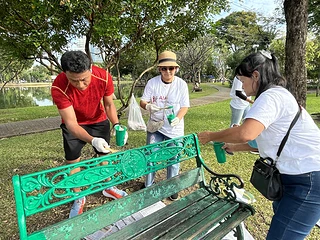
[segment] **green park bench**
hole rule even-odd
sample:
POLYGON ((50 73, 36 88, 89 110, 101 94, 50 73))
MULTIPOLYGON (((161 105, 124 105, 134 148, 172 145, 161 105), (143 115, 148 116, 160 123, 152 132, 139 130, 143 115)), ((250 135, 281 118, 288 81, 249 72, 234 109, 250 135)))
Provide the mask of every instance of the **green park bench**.
POLYGON ((232 174, 217 174, 208 168, 201 156, 199 143, 196 134, 191 134, 185 136, 137 148, 117 152, 101 157, 89 159, 75 164, 65 165, 21 176, 17 175, 13 176, 13 183, 18 225, 21 239, 59 239, 83 239, 87 236, 115 223, 122 219, 129 217, 145 208, 165 199, 177 192, 194 187, 187 195, 142 218, 107 236, 103 239, 220 239, 233 230, 237 239, 243 239, 244 234, 241 224, 245 219, 254 214, 253 206, 236 201, 235 193, 233 187, 243 188, 244 184, 239 176, 232 174), (171 164, 194 160, 195 168, 183 172, 177 176, 132 193, 127 196, 117 200, 110 201, 72 218, 64 220, 31 233, 27 229, 27 217, 72 202, 78 198, 100 192, 106 188, 135 180, 149 173, 164 169, 171 164), (83 170, 70 176, 69 171, 79 167, 83 170), (81 187, 82 191, 77 196, 71 189, 81 187), (100 164, 108 161, 107 165, 100 164))

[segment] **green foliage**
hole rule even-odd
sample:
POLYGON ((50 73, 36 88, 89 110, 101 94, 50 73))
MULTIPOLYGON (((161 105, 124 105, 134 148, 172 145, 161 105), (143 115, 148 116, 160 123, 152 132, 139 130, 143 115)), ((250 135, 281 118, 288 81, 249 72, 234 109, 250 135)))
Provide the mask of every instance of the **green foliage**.
POLYGON ((213 30, 214 34, 219 38, 217 39, 222 39, 229 47, 234 53, 240 50, 245 51, 252 51, 254 45, 258 45, 258 49, 267 49, 268 45, 275 36, 275 34, 270 31, 264 30, 264 27, 258 24, 258 20, 257 16, 255 12, 250 12, 241 11, 237 12, 234 12, 226 17, 219 20, 215 23, 213 30))
POLYGON ((310 79, 320 79, 320 38, 319 36, 308 40, 306 44, 306 65, 308 77, 310 79))
POLYGON ((285 38, 281 38, 277 39, 274 39, 271 44, 270 47, 270 51, 275 54, 275 55, 278 59, 279 64, 280 68, 282 74, 284 74, 285 66, 285 38))
POLYGON ((50 71, 48 69, 41 65, 37 65, 27 70, 22 73, 21 78, 27 81, 28 82, 42 82, 50 80, 51 81, 50 71))
MULTIPOLYGON (((156 58, 156 54, 151 46, 149 47, 145 46, 141 46, 139 51, 135 51, 135 49, 129 49, 120 56, 121 59, 119 63, 119 69, 123 78, 125 74, 130 74, 131 76, 130 80, 132 81, 138 78, 139 76, 147 67, 152 66, 157 62, 155 62, 156 58)), ((138 84, 142 84, 145 85, 148 80, 158 74, 158 72, 156 68, 154 68, 154 69, 144 74, 142 78, 138 84)), ((117 74, 114 68, 113 69, 113 75, 117 75, 117 74)))
MULTIPOLYGON (((170 47, 174 48, 183 43, 190 41, 207 30, 207 22, 211 20, 210 14, 215 14, 225 7, 226 3, 222 0, 208 1, 199 0, 193 1, 172 0, 152 1, 145 0, 135 1, 83 1, 73 0, 53 1, 31 0, 22 1, 14 0, 9 3, 5 1, 0 1, 0 25, 5 27, 0 29, 0 43, 11 51, 18 59, 36 59, 43 64, 47 64, 42 60, 47 60, 55 69, 59 69, 58 54, 63 52, 72 39, 86 35, 86 44, 90 43, 100 48, 105 57, 105 66, 109 67, 113 65, 122 53, 130 49, 135 49, 135 53, 145 46, 154 46, 157 52, 161 49, 170 47)), ((85 50, 90 53, 89 47, 85 50)))
POLYGON ((5 47, 0 45, 0 56, 1 54, 0 63, 0 83, 4 83, 5 84, 11 81, 17 80, 20 79, 23 71, 28 68, 32 66, 32 61, 28 60, 19 61, 9 53, 5 47))
POLYGON ((5 27, 0 29, 1 35, 0 42, 2 46, 10 51, 17 58, 21 60, 30 59, 47 60, 55 65, 59 65, 54 53, 59 53, 67 44, 71 38, 75 36, 75 32, 78 32, 78 28, 81 24, 79 17, 66 12, 66 8, 57 1, 37 1, 31 0, 21 1, 15 0, 10 2, 5 1, 1 1, 0 6, 0 24, 5 27))
MULTIPOLYGON (((306 63, 307 73, 308 79, 318 79, 320 75, 319 66, 320 68, 320 44, 319 37, 315 37, 311 35, 308 39, 306 43, 306 63)), ((282 74, 284 74, 285 62, 285 37, 273 40, 270 46, 271 53, 272 51, 278 59, 280 67, 282 74)))
POLYGON ((275 27, 271 21, 261 17, 258 18, 255 12, 238 11, 240 12, 234 12, 226 17, 219 20, 212 26, 212 34, 216 36, 217 42, 215 45, 218 50, 217 57, 217 64, 220 71, 220 78, 227 76, 227 78, 232 79, 234 74, 234 70, 241 60, 250 53, 262 49, 268 49, 271 42, 275 37, 277 33, 275 27))
POLYGON ((319 35, 320 31, 320 7, 319 9, 320 1, 318 0, 309 0, 308 3, 309 4, 308 9, 308 15, 309 13, 308 22, 308 26, 311 31, 319 35))

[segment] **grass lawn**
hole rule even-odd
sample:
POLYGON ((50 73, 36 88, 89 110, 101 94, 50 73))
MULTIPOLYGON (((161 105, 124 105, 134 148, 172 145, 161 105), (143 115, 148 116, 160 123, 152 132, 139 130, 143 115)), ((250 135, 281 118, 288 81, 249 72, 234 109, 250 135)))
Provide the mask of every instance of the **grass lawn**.
MULTIPOLYGON (((0 239, 19 239, 17 226, 15 209, 11 179, 14 174, 25 174, 57 166, 64 164, 64 158, 61 134, 60 130, 9 138, 0 140, 0 154, 1 158, 0 165, 1 172, 0 177, 0 195, 1 203, 0 208, 1 212, 0 219, 1 224, 0 233, 0 239)), ((245 222, 246 227, 255 239, 265 239, 272 215, 271 202, 263 198, 253 187, 249 182, 251 172, 253 163, 257 156, 249 153, 237 153, 233 156, 227 156, 227 162, 224 164, 218 164, 211 144, 201 145, 201 153, 207 164, 217 173, 235 173, 241 176, 245 183, 245 187, 255 195, 257 202, 253 204, 256 210, 256 214, 245 222)), ((230 113, 229 100, 226 101, 190 108, 185 119, 185 132, 186 134, 208 130, 216 131, 229 127, 230 113)), ((44 213, 28 219, 28 225, 33 231, 38 228, 62 219, 67 218, 71 204, 57 209, 51 209, 44 213)), ((137 147, 145 144, 146 133, 139 131, 129 131, 128 145, 120 149, 125 149, 137 147)), ((319 112, 319 98, 312 96, 308 96, 307 101, 307 109, 310 113, 319 112)), ((86 206, 85 210, 98 205, 102 204, 107 201, 103 196, 95 196, 90 198, 86 206)), ((55 107, 51 111, 51 107, 42 108, 39 114, 32 112, 32 115, 42 117, 48 116, 51 114, 57 116, 55 107)), ((320 229, 315 226, 307 239, 320 239, 320 229)), ((88 144, 83 151, 84 158, 89 158, 94 154, 91 148, 88 144)), ((194 167, 194 161, 183 162, 181 166, 182 171, 189 168, 194 167)), ((134 191, 133 186, 124 186, 128 193, 134 191)), ((25 110, 15 109, 18 112, 24 113, 32 111, 32 109, 25 110)), ((115 139, 113 136, 110 145, 115 148, 115 139)), ((126 124, 125 119, 122 123, 126 124)), ((10 118, 5 121, 11 121, 10 118)), ((2 109, 0 115, 2 117, 2 109)))

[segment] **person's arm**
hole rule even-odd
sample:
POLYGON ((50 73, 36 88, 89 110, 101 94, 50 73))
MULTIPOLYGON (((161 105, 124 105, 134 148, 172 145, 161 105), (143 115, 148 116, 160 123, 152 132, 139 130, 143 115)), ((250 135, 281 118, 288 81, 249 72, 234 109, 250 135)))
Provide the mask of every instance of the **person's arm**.
POLYGON ((91 144, 93 137, 84 129, 78 124, 74 109, 73 110, 73 106, 69 106, 69 107, 62 109, 60 109, 58 110, 60 115, 64 121, 65 125, 72 135, 79 139, 83 141, 91 144))
POLYGON ((143 100, 140 100, 140 107, 141 107, 146 110, 150 111, 152 113, 157 112, 161 110, 163 109, 158 106, 154 104, 150 104, 150 103, 143 100))
POLYGON ((225 144, 222 148, 226 150, 227 152, 231 152, 246 151, 257 151, 257 149, 256 148, 252 148, 248 143, 225 143, 225 144))
POLYGON ((177 117, 181 120, 186 114, 188 110, 188 107, 181 107, 179 111, 176 116, 177 117))
POLYGON ((146 110, 146 105, 149 103, 147 101, 141 100, 140 101, 140 107, 146 110))
POLYGON ((113 96, 112 94, 109 96, 105 96, 104 95, 103 100, 105 111, 109 120, 112 124, 113 126, 118 123, 119 123, 119 120, 117 114, 117 110, 113 101, 113 96))
POLYGON ((237 127, 229 128, 221 131, 215 132, 209 131, 205 131, 198 134, 199 141, 203 144, 205 144, 209 142, 210 141, 215 141, 231 143, 245 143, 252 140, 256 139, 256 138, 264 129, 264 125, 260 122, 254 119, 248 118, 250 119, 245 119, 244 123, 241 126, 237 127))
POLYGON ((250 98, 243 94, 243 92, 239 90, 236 90, 235 93, 235 95, 241 99, 250 103, 253 103, 254 101, 250 99, 250 98))

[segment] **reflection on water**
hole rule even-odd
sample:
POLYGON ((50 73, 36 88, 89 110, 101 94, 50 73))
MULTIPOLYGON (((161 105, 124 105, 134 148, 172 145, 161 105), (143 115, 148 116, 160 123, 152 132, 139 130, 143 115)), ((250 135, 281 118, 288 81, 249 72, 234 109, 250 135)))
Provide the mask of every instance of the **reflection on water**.
POLYGON ((53 105, 52 99, 50 91, 50 86, 46 86, 48 87, 6 87, 0 91, 0 109, 14 108, 19 107, 42 106, 49 106, 53 105))

